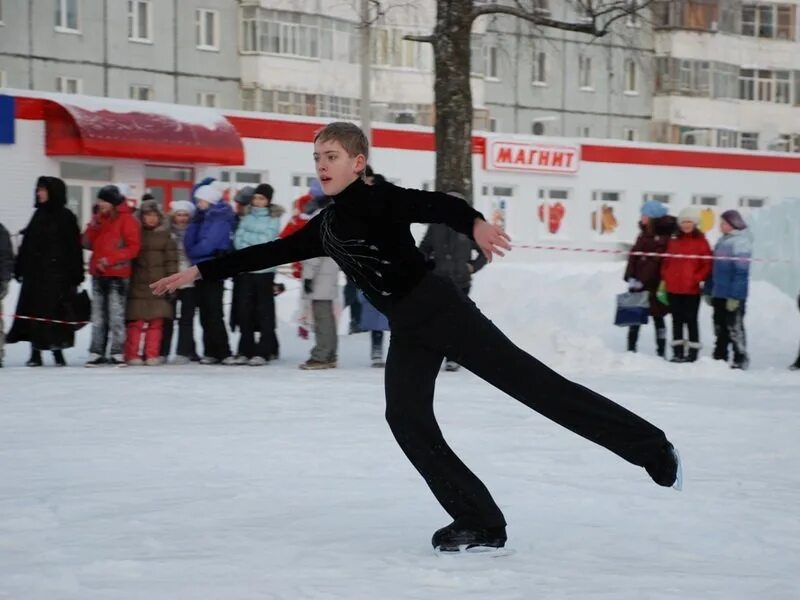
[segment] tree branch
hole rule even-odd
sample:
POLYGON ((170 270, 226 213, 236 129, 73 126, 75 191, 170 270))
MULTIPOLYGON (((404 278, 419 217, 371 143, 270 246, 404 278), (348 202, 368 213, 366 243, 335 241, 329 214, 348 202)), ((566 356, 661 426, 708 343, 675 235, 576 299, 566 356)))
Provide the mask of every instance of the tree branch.
POLYGON ((511 6, 489 5, 475 7, 472 12, 473 20, 483 15, 498 14, 507 14, 533 23, 541 26, 576 32, 589 34, 598 37, 600 37, 608 33, 608 28, 598 29, 594 21, 582 23, 575 23, 557 20, 533 13, 528 12, 523 9, 511 6))
POLYGON ((405 40, 424 43, 429 43, 433 44, 436 38, 432 35, 414 35, 408 34, 410 35, 406 35, 401 39, 405 40))

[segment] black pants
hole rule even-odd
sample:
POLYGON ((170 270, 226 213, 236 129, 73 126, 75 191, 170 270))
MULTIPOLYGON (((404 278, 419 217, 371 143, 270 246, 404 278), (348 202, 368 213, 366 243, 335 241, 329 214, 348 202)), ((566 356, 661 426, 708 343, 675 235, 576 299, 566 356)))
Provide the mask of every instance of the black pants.
POLYGON ((195 295, 200 314, 200 318, 203 334, 204 355, 221 360, 230 356, 230 349, 228 343, 228 338, 223 316, 223 302, 224 280, 212 281, 201 279, 195 282, 195 295))
POLYGON ((539 413, 572 431, 610 450, 635 465, 643 466, 657 462, 667 440, 662 431, 626 409, 587 388, 566 379, 516 346, 478 310, 474 303, 451 283, 428 273, 419 285, 389 312, 392 331, 385 375, 386 418, 398 443, 445 510, 453 517, 488 527, 505 526, 504 517, 483 483, 466 467, 445 442, 434 415, 433 404, 435 381, 444 356, 451 358, 485 380, 539 413))
POLYGON ((194 318, 197 307, 194 286, 177 290, 176 298, 173 302, 174 319, 165 319, 161 349, 161 356, 166 357, 170 356, 175 320, 178 320, 178 339, 176 355, 192 358, 197 356, 194 335, 194 318))
MULTIPOLYGON (((666 326, 664 316, 658 316, 652 315, 655 330, 657 353, 660 357, 665 354, 666 333, 666 326)), ((641 325, 634 325, 629 327, 628 334, 628 351, 636 351, 641 325)))
POLYGON ((741 302, 736 311, 728 311, 726 307, 727 300, 723 298, 713 298, 713 320, 716 339, 713 355, 715 359, 727 360, 730 346, 733 351, 733 357, 734 363, 740 363, 747 358, 746 341, 744 326, 745 302, 741 302))
POLYGON ((241 332, 238 349, 238 354, 249 358, 260 356, 268 360, 273 356, 278 354, 278 346, 275 328, 274 273, 244 273, 239 276, 237 305, 238 315, 238 322, 241 332), (259 340, 255 340, 255 331, 260 331, 259 340))
POLYGON ((677 342, 686 340, 683 334, 684 325, 688 331, 688 341, 690 347, 699 348, 699 336, 698 315, 700 300, 700 295, 682 294, 675 294, 669 293, 668 298, 669 304, 672 315, 672 321, 673 325, 672 329, 673 345, 677 342))
POLYGON ((350 319, 349 330, 351 334, 360 330, 360 325, 362 309, 362 305, 359 301, 357 293, 357 288, 353 282, 348 277, 344 290, 344 306, 350 308, 350 319))

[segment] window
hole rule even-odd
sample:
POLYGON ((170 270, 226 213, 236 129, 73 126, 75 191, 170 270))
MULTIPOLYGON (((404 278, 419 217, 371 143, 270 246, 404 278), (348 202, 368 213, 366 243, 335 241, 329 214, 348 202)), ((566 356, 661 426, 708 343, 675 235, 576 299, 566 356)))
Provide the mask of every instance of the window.
POLYGON ((742 5, 741 16, 741 34, 746 36, 785 40, 795 40, 795 21, 796 7, 788 4, 769 4, 748 4, 742 5))
POLYGON ((79 31, 79 0, 56 0, 55 26, 57 30, 62 31, 76 32, 79 31))
POLYGON ((716 206, 718 202, 718 196, 705 195, 693 195, 692 200, 692 205, 707 206, 716 206))
POLYGON ((129 96, 131 99, 148 101, 153 99, 153 90, 151 86, 139 85, 131 85, 129 89, 129 96))
POLYGON ((213 108, 217 106, 217 94, 210 92, 198 92, 196 95, 196 103, 201 106, 213 108))
POLYGON ((477 35, 472 35, 470 43, 470 75, 480 76, 484 74, 484 65, 483 44, 482 37, 477 35))
POLYGON ((755 69, 740 69, 739 74, 739 98, 745 100, 755 100, 755 69))
POLYGON ((425 53, 426 45, 404 40, 403 36, 411 32, 397 28, 374 28, 372 34, 372 45, 371 50, 373 64, 380 66, 418 69, 423 70, 428 69, 428 61, 425 53))
POLYGON ((738 131, 721 129, 717 131, 717 147, 738 148, 738 131))
POLYGON ((486 77, 492 79, 499 79, 498 49, 496 46, 491 45, 486 47, 486 77))
POLYGON ((587 126, 578 126, 577 129, 577 136, 580 137, 591 137, 591 128, 587 126))
POLYGON ((579 86, 581 90, 592 91, 592 87, 591 58, 580 54, 579 59, 579 70, 578 68, 579 86))
POLYGON ((765 101, 769 102, 772 101, 773 83, 772 71, 768 70, 758 70, 758 83, 757 88, 758 92, 757 99, 761 101, 765 101))
POLYGON ((196 9, 196 45, 198 49, 219 51, 219 12, 215 10, 201 9, 196 9))
POLYGON ((774 90, 775 94, 774 99, 775 103, 790 104, 791 102, 791 72, 787 71, 775 71, 774 74, 775 79, 774 86, 774 90))
POLYGON ((263 181, 267 181, 266 173, 260 172, 223 170, 220 174, 221 181, 227 183, 234 182, 238 184, 253 184, 258 185, 263 181))
POLYGON ((739 208, 760 208, 765 206, 767 198, 753 197, 740 197, 739 200, 739 208))
POLYGON ((152 8, 150 0, 128 0, 128 39, 132 41, 143 42, 152 42, 152 8))
POLYGON ((740 147, 744 149, 754 150, 758 150, 758 142, 759 134, 756 132, 742 132, 740 135, 740 147))
POLYGON ((492 132, 497 132, 499 127, 499 123, 496 117, 490 117, 489 122, 489 131, 492 132))
POLYGON ((106 182, 113 181, 112 172, 113 170, 111 166, 100 164, 68 162, 60 162, 60 178, 65 179, 99 181, 106 182))
POLYGON ((623 139, 629 141, 635 141, 636 139, 636 129, 632 128, 624 128, 623 133, 623 139))
POLYGON ((6 87, 6 75, 5 71, 0 70, 0 87, 6 87))
POLYGON ((565 204, 569 201, 569 190, 565 189, 539 189, 538 195, 539 201, 537 208, 538 224, 539 237, 546 238, 564 237, 565 232, 565 220, 568 218, 565 204))
POLYGON ((643 195, 642 202, 643 204, 649 201, 654 200, 662 203, 663 204, 669 204, 671 199, 671 194, 667 193, 645 193, 643 195))
POLYGON ((61 76, 57 78, 56 87, 56 91, 60 93, 73 94, 80 94, 82 90, 82 80, 78 78, 66 77, 61 76))
POLYGON ((625 82, 625 92, 629 94, 637 94, 637 65, 633 59, 626 59, 624 68, 625 82))
POLYGON ((532 83, 541 85, 546 84, 547 78, 547 64, 546 53, 542 51, 534 52, 533 61, 532 83))

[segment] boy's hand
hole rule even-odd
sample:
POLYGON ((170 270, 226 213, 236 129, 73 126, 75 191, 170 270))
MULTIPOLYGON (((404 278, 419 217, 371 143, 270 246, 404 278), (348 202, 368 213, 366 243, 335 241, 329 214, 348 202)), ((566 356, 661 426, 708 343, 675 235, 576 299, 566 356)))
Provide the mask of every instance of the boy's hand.
POLYGON ((511 239, 501 228, 490 224, 482 219, 476 219, 474 223, 473 232, 473 237, 488 261, 491 262, 494 254, 501 256, 505 256, 505 254, 500 248, 510 251, 511 247, 510 243, 511 239))
POLYGON ((167 293, 173 293, 179 288, 200 278, 200 274, 199 269, 195 266, 191 267, 173 275, 161 279, 149 285, 153 294, 158 296, 162 296, 167 293))

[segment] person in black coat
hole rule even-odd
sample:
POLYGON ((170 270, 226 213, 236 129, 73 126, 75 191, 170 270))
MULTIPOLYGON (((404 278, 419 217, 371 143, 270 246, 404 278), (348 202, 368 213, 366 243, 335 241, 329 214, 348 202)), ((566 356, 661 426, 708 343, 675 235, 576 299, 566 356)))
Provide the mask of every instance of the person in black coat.
MULTIPOLYGON (((434 223, 429 225, 425 235, 419 247, 426 260, 433 268, 434 273, 450 280, 468 296, 470 290, 472 275, 485 266, 487 261, 483 253, 475 242, 465 235, 454 230, 446 224, 434 223)), ((445 370, 451 372, 459 370, 459 364, 448 358, 445 362, 445 370)), ((448 193, 463 200, 464 196, 456 192, 448 193)))
POLYGON ((31 343, 32 351, 27 366, 42 366, 41 350, 52 351, 57 365, 64 366, 63 349, 74 346, 74 330, 73 326, 51 323, 45 320, 63 318, 63 301, 73 293, 83 280, 84 272, 80 232, 76 217, 66 206, 66 186, 62 180, 54 177, 40 177, 37 182, 35 205, 36 209, 28 225, 23 231, 24 235, 15 263, 14 276, 22 284, 14 322, 7 338, 8 344, 26 340, 31 343), (21 316, 46 319, 42 321, 21 318, 21 316))
MULTIPOLYGON (((8 292, 10 281, 13 275, 14 256, 9 231, 0 223, 0 316, 3 313, 2 302, 8 292)), ((2 319, 0 319, 0 366, 1 368, 4 355, 4 342, 5 338, 2 319)))

